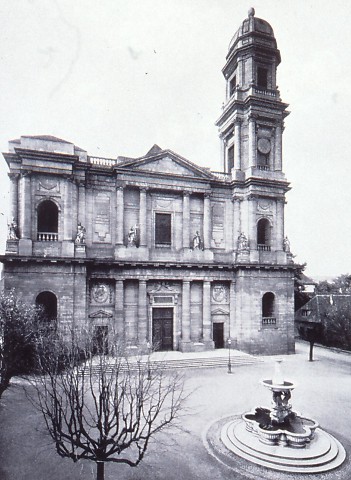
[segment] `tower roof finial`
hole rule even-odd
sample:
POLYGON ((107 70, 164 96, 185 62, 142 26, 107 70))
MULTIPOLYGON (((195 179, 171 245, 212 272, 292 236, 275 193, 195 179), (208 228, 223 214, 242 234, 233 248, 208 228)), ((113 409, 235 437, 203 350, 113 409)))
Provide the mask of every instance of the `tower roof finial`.
POLYGON ((251 17, 253 17, 255 14, 255 9, 252 7, 251 7, 248 12, 248 16, 251 17))

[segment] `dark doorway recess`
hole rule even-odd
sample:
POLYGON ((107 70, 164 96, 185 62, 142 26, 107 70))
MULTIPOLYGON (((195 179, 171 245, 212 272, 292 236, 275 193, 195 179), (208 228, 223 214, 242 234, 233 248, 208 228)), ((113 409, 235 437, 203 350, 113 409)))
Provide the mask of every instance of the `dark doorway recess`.
POLYGON ((108 353, 108 326, 95 326, 94 331, 93 353, 96 354, 103 355, 107 355, 108 353))
POLYGON ((224 348, 224 323, 213 323, 213 338, 214 344, 216 349, 220 348, 224 348))
POLYGON ((153 308, 152 331, 152 340, 154 350, 166 351, 173 350, 173 308, 153 308))
POLYGON ((41 307, 43 312, 44 319, 49 322, 56 321, 57 317, 57 298, 55 294, 49 291, 44 291, 39 294, 36 298, 36 305, 41 307))

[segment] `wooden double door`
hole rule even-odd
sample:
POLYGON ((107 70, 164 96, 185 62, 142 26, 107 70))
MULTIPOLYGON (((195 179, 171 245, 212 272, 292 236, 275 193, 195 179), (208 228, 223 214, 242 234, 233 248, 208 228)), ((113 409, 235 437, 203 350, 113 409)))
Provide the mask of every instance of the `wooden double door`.
POLYGON ((153 349, 161 351, 166 351, 173 350, 173 308, 171 307, 164 308, 154 307, 152 310, 152 335, 153 349))

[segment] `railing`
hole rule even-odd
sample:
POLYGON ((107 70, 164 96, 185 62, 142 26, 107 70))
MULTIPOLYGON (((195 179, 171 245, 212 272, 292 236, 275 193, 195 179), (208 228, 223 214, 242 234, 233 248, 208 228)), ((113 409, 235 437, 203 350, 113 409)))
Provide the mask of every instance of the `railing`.
POLYGON ((111 167, 116 165, 117 163, 117 159, 106 158, 102 157, 97 157, 89 156, 88 159, 89 163, 93 164, 94 165, 98 165, 111 167))
POLYGON ((211 171, 211 173, 219 179, 224 181, 229 182, 231 181, 232 177, 230 173, 220 172, 215 171, 211 171))
POLYGON ((58 233, 46 232, 38 232, 37 235, 37 240, 46 242, 49 241, 58 241, 58 233))
POLYGON ((276 318, 274 317, 262 317, 262 325, 276 325, 276 318))
POLYGON ((267 89, 260 87, 256 87, 256 85, 253 89, 255 94, 258 94, 271 97, 276 97, 278 93, 277 90, 273 90, 267 89))
POLYGON ((260 170, 269 171, 270 169, 271 168, 267 165, 257 165, 257 169, 260 170))
POLYGON ((271 246, 269 245, 262 244, 258 244, 257 246, 257 250, 262 251, 271 251, 271 246))

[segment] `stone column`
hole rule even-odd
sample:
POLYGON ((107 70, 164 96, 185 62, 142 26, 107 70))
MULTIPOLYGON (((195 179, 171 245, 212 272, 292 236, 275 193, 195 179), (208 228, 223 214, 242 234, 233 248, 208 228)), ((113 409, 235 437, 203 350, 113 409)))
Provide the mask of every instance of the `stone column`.
POLYGON ((237 337, 236 333, 235 324, 235 282, 233 279, 230 283, 230 289, 229 293, 230 297, 229 301, 230 305, 229 320, 230 324, 229 325, 229 333, 228 335, 232 342, 233 347, 235 348, 234 342, 236 341, 236 337, 237 337))
POLYGON ((118 341, 124 342, 126 338, 125 326, 124 309, 124 284, 123 279, 117 279, 115 286, 115 332, 114 332, 117 336, 118 341))
POLYGON ((13 219, 18 225, 18 181, 19 175, 17 174, 9 174, 10 182, 10 201, 11 199, 10 212, 11 217, 9 220, 11 223, 13 219))
POLYGON ((116 245, 123 245, 124 241, 124 187, 122 186, 117 186, 116 195, 116 245))
POLYGON ((235 137, 234 152, 234 169, 240 170, 241 168, 241 120, 237 119, 236 119, 234 123, 234 133, 235 137))
POLYGON ((140 209, 139 214, 140 236, 140 247, 146 247, 147 245, 147 207, 146 198, 147 190, 146 188, 142 188, 141 190, 140 188, 140 209))
POLYGON ((190 281, 186 280, 183 280, 182 289, 182 344, 186 343, 190 343, 190 281))
POLYGON ((77 223, 79 223, 80 222, 86 229, 86 197, 85 182, 83 181, 78 181, 78 204, 77 219, 77 223))
POLYGON ((148 331, 147 324, 147 291, 146 287, 147 283, 146 280, 139 280, 138 303, 138 330, 137 334, 138 336, 138 344, 141 345, 145 344, 148 340, 147 329, 148 331))
POLYGON ((251 116, 249 118, 249 167, 253 167, 256 166, 256 125, 255 118, 251 116))
POLYGON ((211 281, 204 281, 203 284, 203 340, 205 344, 207 344, 212 341, 212 335, 211 312, 211 281))
POLYGON ((278 199, 276 203, 276 208, 275 229, 275 233, 273 229, 273 237, 275 237, 276 241, 275 249, 279 251, 283 250, 284 232, 284 200, 280 199, 278 199))
POLYGON ((31 213, 32 209, 31 200, 31 178, 30 173, 27 172, 22 175, 21 180, 21 192, 20 215, 20 235, 22 239, 31 239, 31 235, 32 217, 31 213))
POLYGON ((189 248, 190 238, 190 192, 184 192, 183 195, 183 248, 189 248))
POLYGON ((282 128, 281 124, 276 125, 275 134, 275 170, 280 171, 282 170, 282 128))
POLYGON ((65 179, 64 188, 64 198, 63 221, 63 241, 73 241, 72 228, 72 183, 70 179, 65 179))
POLYGON ((211 247, 211 209, 210 194, 205 194, 204 197, 204 207, 203 224, 204 246, 205 249, 210 249, 211 247))
POLYGON ((226 172, 226 157, 225 140, 224 138, 221 134, 219 138, 220 144, 220 153, 223 164, 223 171, 226 172))
POLYGON ((241 214, 240 210, 241 200, 238 198, 233 198, 233 244, 234 242, 233 249, 236 250, 237 248, 237 241, 240 234, 242 230, 241 227, 241 214))
POLYGON ((257 228, 256 217, 257 203, 256 198, 252 197, 249 197, 248 202, 248 214, 249 228, 248 235, 250 250, 257 250, 257 228))

